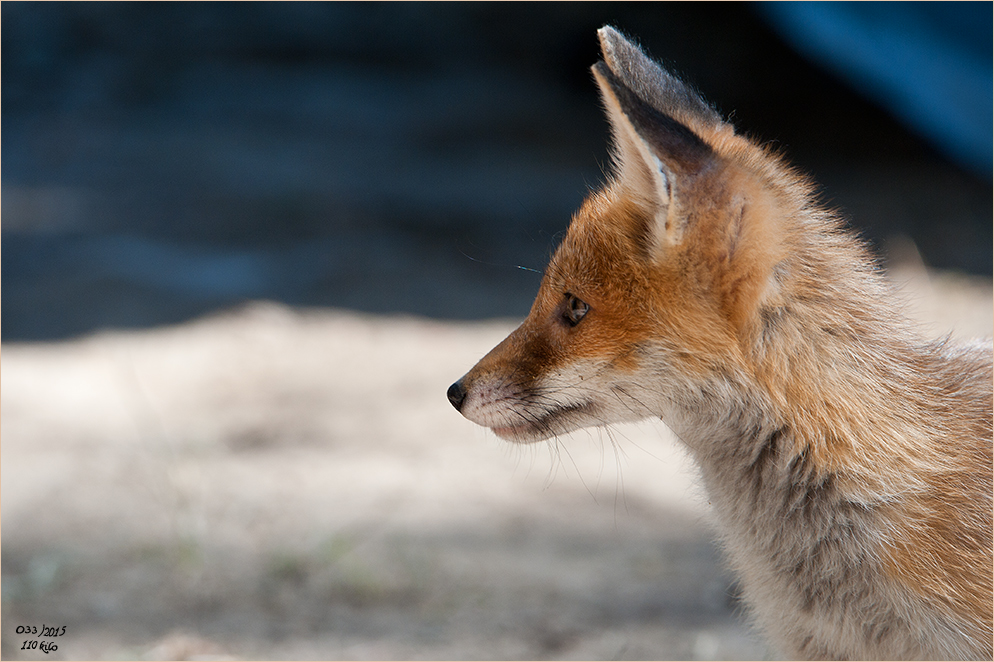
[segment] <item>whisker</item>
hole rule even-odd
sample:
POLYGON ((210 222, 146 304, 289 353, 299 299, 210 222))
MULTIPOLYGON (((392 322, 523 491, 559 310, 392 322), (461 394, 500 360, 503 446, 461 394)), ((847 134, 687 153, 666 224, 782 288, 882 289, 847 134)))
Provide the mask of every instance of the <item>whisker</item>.
POLYGON ((615 523, 617 526, 617 512, 619 488, 626 515, 631 515, 628 507, 621 459, 626 456, 614 437, 615 430, 609 427, 604 428, 614 451, 616 466, 616 480, 614 506, 615 510, 615 523))

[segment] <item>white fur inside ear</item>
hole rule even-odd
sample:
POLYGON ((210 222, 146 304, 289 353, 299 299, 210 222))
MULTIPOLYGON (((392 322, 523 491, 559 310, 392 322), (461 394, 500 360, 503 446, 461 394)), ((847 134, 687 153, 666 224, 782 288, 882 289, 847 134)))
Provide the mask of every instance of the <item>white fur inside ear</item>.
POLYGON ((674 236, 674 229, 670 222, 673 199, 673 174, 639 134, 622 110, 612 89, 595 68, 594 74, 600 88, 614 136, 615 180, 635 199, 641 201, 656 220, 656 240, 659 246, 673 243, 680 238, 674 236))
POLYGON ((651 153, 652 162, 655 167, 653 181, 654 186, 658 199, 662 204, 661 206, 669 207, 672 196, 672 191, 670 183, 670 178, 667 170, 660 159, 651 153))
POLYGON ((615 128, 617 156, 621 183, 639 198, 649 203, 655 213, 665 214, 670 206, 672 199, 671 173, 667 167, 635 130, 623 113, 611 113, 611 121, 615 128))
POLYGON ((639 164, 643 177, 638 194, 649 202, 656 222, 656 240, 660 246, 671 244, 679 240, 675 229, 670 222, 673 203, 672 173, 658 156, 653 152, 649 145, 630 127, 633 142, 638 152, 628 158, 639 158, 639 164))

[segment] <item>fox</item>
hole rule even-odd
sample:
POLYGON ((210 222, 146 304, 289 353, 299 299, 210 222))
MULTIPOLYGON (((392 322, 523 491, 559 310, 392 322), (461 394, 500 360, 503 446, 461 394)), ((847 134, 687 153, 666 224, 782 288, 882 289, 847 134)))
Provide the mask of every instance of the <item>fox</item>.
POLYGON ((583 202, 549 261, 526 320, 447 390, 448 400, 463 416, 507 441, 527 445, 581 429, 650 418, 662 419, 698 465, 727 562, 736 575, 750 619, 776 651, 790 659, 992 659, 992 472, 994 377, 990 339, 964 343, 929 339, 902 314, 900 299, 869 247, 838 213, 823 206, 811 179, 790 165, 782 154, 735 129, 713 106, 616 29, 607 25, 598 31, 602 59, 591 67, 611 129, 612 160, 605 184, 583 202))

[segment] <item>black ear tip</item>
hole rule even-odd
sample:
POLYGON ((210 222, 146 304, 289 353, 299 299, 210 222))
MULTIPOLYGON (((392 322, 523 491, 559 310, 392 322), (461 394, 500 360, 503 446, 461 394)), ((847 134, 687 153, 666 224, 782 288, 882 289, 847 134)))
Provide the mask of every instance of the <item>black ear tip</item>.
POLYGON ((597 31, 599 37, 602 41, 613 42, 623 38, 616 28, 610 24, 606 24, 597 31))
POLYGON ((622 38, 618 32, 610 25, 605 25, 598 30, 597 33, 603 55, 609 61, 613 58, 616 45, 622 38))
POLYGON ((447 391, 447 397, 450 402, 457 411, 460 411, 466 396, 466 392, 462 386, 461 381, 457 381, 450 386, 447 391))
POLYGON ((614 77, 607 64, 602 60, 592 65, 591 70, 596 76, 599 76, 606 81, 611 81, 614 77))

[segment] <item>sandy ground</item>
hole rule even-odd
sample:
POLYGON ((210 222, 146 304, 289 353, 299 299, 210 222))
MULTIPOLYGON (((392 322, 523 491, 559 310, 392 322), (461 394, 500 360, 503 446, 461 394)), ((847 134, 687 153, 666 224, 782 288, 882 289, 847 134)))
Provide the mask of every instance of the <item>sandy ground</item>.
MULTIPOLYGON (((575 433, 552 444, 510 447, 454 413, 444 390, 513 327, 513 322, 458 323, 257 304, 179 326, 136 332, 108 332, 71 342, 2 345, 2 656, 7 659, 639 659, 764 659, 773 655, 745 624, 732 579, 724 572, 710 532, 707 498, 696 488, 694 469, 660 423, 575 433), (18 634, 18 627, 58 626, 60 637, 18 634), (57 651, 23 650, 24 641, 56 642, 57 651)), ((913 304, 910 310, 936 333, 991 336, 992 281, 897 268, 913 304)))

